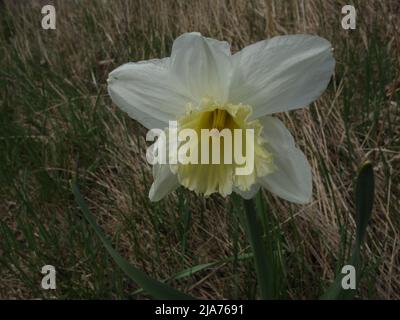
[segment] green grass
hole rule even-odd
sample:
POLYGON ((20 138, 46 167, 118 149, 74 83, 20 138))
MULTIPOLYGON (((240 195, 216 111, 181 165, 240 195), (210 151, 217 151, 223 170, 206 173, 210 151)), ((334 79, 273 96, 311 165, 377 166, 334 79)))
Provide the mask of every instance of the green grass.
POLYGON ((0 298, 77 298, 131 299, 148 297, 116 266, 84 218, 72 194, 70 180, 76 178, 89 207, 117 250, 130 262, 154 278, 168 280, 175 287, 200 298, 259 298, 253 260, 241 258, 251 252, 232 200, 214 196, 204 199, 182 188, 159 203, 150 203, 147 196, 152 180, 151 171, 145 159, 145 130, 112 105, 106 90, 107 73, 124 62, 168 56, 174 38, 183 32, 195 30, 209 36, 230 41, 235 51, 255 41, 283 33, 313 33, 326 37, 334 45, 337 64, 335 76, 323 97, 307 109, 281 116, 312 163, 314 178, 314 202, 305 206, 291 205, 265 192, 256 200, 263 234, 274 267, 274 293, 279 298, 317 299, 330 284, 334 276, 349 256, 355 228, 353 188, 358 167, 366 158, 374 162, 377 189, 374 213, 363 257, 366 263, 359 298, 399 298, 400 288, 397 265, 400 218, 399 162, 400 104, 398 42, 395 27, 399 25, 393 2, 366 1, 355 3, 359 11, 356 30, 346 32, 340 28, 340 5, 333 1, 309 1, 302 16, 300 3, 273 1, 265 5, 246 1, 228 2, 174 1, 168 6, 159 1, 139 2, 57 2, 57 31, 40 29, 40 5, 36 2, 29 3, 0 2, 0 215, 0 298), (57 291, 40 289, 42 265, 53 264, 57 271, 57 291))

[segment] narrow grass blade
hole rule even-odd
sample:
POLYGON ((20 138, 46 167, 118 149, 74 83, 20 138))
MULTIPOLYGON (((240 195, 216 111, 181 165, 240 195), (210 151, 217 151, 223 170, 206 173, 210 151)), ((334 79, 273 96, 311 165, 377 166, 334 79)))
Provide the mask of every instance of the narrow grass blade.
POLYGON ((142 271, 136 268, 130 264, 114 249, 109 241, 96 222, 93 216, 87 206, 75 182, 72 182, 72 189, 76 200, 86 219, 107 250, 118 266, 125 272, 127 276, 143 288, 150 295, 157 299, 192 299, 194 298, 181 292, 171 287, 148 276, 142 271))
MULTIPOLYGON (((201 264, 190 267, 177 273, 170 279, 165 281, 166 282, 172 280, 174 280, 186 278, 190 277, 197 273, 201 271, 212 267, 217 266, 230 261, 234 261, 235 257, 228 257, 230 258, 222 259, 217 261, 206 263, 201 264)), ((238 257, 237 258, 238 261, 245 260, 252 258, 254 256, 251 254, 245 254, 238 257)), ((142 288, 136 290, 133 294, 134 295, 138 294, 144 291, 142 288)))
MULTIPOLYGON (((371 217, 374 194, 374 177, 372 164, 368 162, 362 166, 358 174, 355 193, 356 211, 356 239, 354 244, 349 262, 350 265, 353 265, 356 271, 356 283, 359 283, 359 275, 361 271, 360 264, 360 259, 361 247, 364 241, 367 226, 371 217)), ((320 298, 329 300, 334 299, 350 299, 354 297, 356 290, 349 289, 345 291, 342 287, 342 280, 344 275, 341 272, 335 279, 333 283, 323 296, 320 298)))
POLYGON ((273 299, 273 269, 268 256, 266 248, 263 242, 262 235, 254 203, 252 199, 248 200, 244 200, 245 214, 244 225, 245 223, 245 231, 253 251, 256 273, 262 299, 273 299))
POLYGON ((373 168, 371 163, 367 162, 367 163, 363 165, 359 172, 357 181, 356 190, 356 220, 357 224, 356 243, 359 248, 364 241, 367 225, 371 217, 372 209, 373 205, 374 191, 374 179, 373 168))

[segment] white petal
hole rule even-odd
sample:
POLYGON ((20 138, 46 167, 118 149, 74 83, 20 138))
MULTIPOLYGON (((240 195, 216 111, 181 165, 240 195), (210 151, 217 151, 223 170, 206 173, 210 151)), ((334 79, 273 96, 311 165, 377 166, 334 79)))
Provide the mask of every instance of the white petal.
POLYGON ((229 97, 230 101, 234 103, 244 103, 253 106, 252 119, 277 112, 287 111, 306 106, 319 97, 326 88, 333 73, 335 64, 330 42, 317 36, 303 35, 292 35, 275 37, 268 40, 258 42, 245 48, 233 56, 235 66, 235 72, 232 80, 229 97))
POLYGON ((132 118, 138 121, 148 128, 157 128, 164 129, 168 124, 168 120, 174 120, 185 111, 185 105, 192 100, 185 94, 184 94, 177 81, 173 81, 169 73, 169 60, 167 58, 160 60, 152 60, 135 63, 128 63, 121 66, 116 69, 109 74, 108 87, 108 91, 113 101, 132 118))
POLYGON ((154 181, 149 192, 149 196, 150 200, 155 202, 160 200, 168 194, 176 189, 179 185, 178 179, 177 179, 176 175, 172 173, 168 164, 163 164, 161 165, 157 164, 153 166, 153 173, 154 181))
POLYGON ((228 43, 209 38, 204 37, 199 33, 185 33, 176 39, 173 44, 171 56, 171 70, 197 101, 205 97, 211 97, 218 101, 225 102, 226 100, 229 88, 229 80, 232 72, 230 51, 228 43))
POLYGON ((260 179, 259 183, 265 188, 279 196, 289 201, 297 203, 307 203, 311 200, 312 192, 312 177, 310 165, 302 151, 295 147, 293 137, 280 120, 276 118, 268 116, 260 119, 263 125, 263 133, 267 141, 267 148, 273 155, 274 166, 276 167, 274 172, 260 179))
POLYGON ((234 188, 234 192, 235 192, 245 199, 250 199, 254 197, 256 195, 260 188, 260 185, 258 184, 253 184, 250 188, 250 190, 248 191, 243 191, 237 188, 234 188))

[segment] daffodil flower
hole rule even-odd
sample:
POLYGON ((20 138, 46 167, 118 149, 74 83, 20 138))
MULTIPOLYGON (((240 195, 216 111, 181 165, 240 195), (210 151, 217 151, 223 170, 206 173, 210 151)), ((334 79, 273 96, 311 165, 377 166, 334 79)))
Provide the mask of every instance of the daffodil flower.
POLYGON ((225 196, 235 192, 247 199, 252 198, 261 186, 280 197, 295 203, 308 203, 312 198, 312 178, 310 165, 302 151, 296 147, 293 137, 280 120, 270 115, 279 112, 284 112, 306 106, 319 97, 327 87, 335 66, 331 45, 328 41, 317 36, 305 35, 280 36, 255 43, 232 55, 229 43, 205 37, 198 33, 185 33, 174 41, 170 57, 124 64, 110 73, 108 81, 108 91, 113 101, 131 117, 149 129, 156 128, 165 129, 171 120, 177 121, 179 128, 204 129, 254 129, 255 136, 254 151, 254 170, 250 175, 237 176, 234 170, 235 164, 179 164, 174 166, 167 164, 157 164, 153 166, 154 181, 148 195, 152 201, 158 201, 181 185, 200 194, 220 193, 225 196))

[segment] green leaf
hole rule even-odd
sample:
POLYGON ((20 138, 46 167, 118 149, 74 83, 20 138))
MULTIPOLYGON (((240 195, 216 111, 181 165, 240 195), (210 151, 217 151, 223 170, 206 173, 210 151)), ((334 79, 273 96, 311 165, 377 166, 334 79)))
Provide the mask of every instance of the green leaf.
MULTIPOLYGON (((167 280, 166 281, 166 282, 170 280, 175 280, 189 277, 201 271, 215 266, 224 263, 231 261, 235 259, 234 257, 229 257, 229 258, 218 260, 218 261, 201 264, 190 267, 175 274, 171 279, 167 280)), ((251 254, 244 254, 236 258, 240 260, 245 260, 253 257, 253 255, 251 254)), ((144 292, 143 291, 142 287, 134 292, 133 291, 133 295, 140 294, 138 293, 144 292)))
POLYGON ((245 219, 243 220, 246 234, 253 251, 254 260, 258 283, 262 299, 273 299, 273 278, 274 280, 273 268, 267 251, 262 238, 262 233, 260 227, 260 222, 255 207, 254 202, 251 198, 250 200, 244 200, 245 214, 245 219))
POLYGON ((356 242, 359 249, 364 240, 367 226, 371 216, 373 204, 374 192, 374 179, 373 168, 371 163, 368 162, 364 164, 359 172, 357 181, 356 190, 356 221, 357 225, 356 242))
MULTIPOLYGON (((171 280, 181 279, 184 278, 189 277, 198 272, 207 268, 215 266, 219 262, 212 262, 210 263, 200 264, 186 269, 174 275, 171 280)), ((144 289, 142 288, 140 288, 133 292, 133 296, 134 295, 138 294, 144 291, 144 289)))
POLYGON ((167 285, 148 276, 142 271, 136 268, 130 264, 113 248, 111 244, 96 222, 93 216, 87 206, 82 196, 76 183, 72 182, 72 189, 77 203, 82 211, 84 216, 99 238, 108 252, 114 260, 117 265, 124 271, 126 275, 144 289, 150 295, 157 299, 172 299, 176 300, 189 299, 194 299, 194 298, 179 291, 167 285))
MULTIPOLYGON (((358 174, 355 193, 356 213, 356 239, 353 247, 351 256, 348 264, 353 265, 356 271, 356 283, 358 284, 360 278, 359 275, 361 271, 361 266, 360 255, 366 232, 366 229, 371 216, 373 204, 374 192, 374 177, 372 164, 367 161, 361 168, 358 174)), ((342 299, 350 299, 354 297, 356 290, 349 289, 345 291, 342 287, 343 274, 339 273, 336 277, 333 283, 322 297, 320 298, 325 300, 342 299)))

